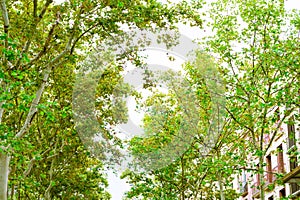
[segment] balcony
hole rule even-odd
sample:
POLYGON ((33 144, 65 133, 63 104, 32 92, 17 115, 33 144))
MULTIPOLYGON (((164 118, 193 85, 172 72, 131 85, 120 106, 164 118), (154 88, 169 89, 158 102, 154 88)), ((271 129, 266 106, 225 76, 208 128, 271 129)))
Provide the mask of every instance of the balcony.
POLYGON ((290 172, 284 176, 282 180, 283 180, 284 183, 290 183, 292 196, 295 197, 300 197, 300 166, 299 166, 295 168, 290 172))
POLYGON ((300 183, 300 166, 299 166, 295 168, 290 172, 283 177, 283 182, 286 183, 300 183))

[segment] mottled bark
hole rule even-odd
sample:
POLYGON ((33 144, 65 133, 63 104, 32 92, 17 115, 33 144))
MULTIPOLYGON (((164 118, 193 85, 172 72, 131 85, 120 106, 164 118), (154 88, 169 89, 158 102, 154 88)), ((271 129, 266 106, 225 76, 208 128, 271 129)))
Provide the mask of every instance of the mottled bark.
POLYGON ((0 199, 3 200, 7 200, 7 189, 8 183, 9 165, 10 157, 6 154, 2 152, 0 152, 0 199))

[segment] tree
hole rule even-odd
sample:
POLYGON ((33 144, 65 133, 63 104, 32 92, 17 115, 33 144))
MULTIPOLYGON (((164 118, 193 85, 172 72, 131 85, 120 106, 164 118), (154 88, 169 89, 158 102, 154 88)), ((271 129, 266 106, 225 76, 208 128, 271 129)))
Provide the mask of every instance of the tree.
POLYGON ((184 77, 172 72, 163 73, 161 77, 166 83, 169 89, 167 95, 155 90, 155 84, 153 89, 154 93, 146 102, 147 111, 144 120, 145 137, 135 137, 130 140, 130 148, 136 160, 137 167, 144 169, 140 172, 133 170, 128 170, 123 173, 122 178, 128 178, 131 185, 131 189, 127 194, 128 199, 136 198, 147 199, 213 199, 217 196, 228 199, 235 199, 237 194, 230 188, 232 169, 233 164, 228 154, 219 154, 228 139, 225 125, 223 123, 225 119, 224 112, 222 109, 223 98, 217 98, 213 92, 218 94, 222 94, 222 84, 218 80, 217 70, 211 57, 201 51, 196 53, 196 59, 192 62, 185 65, 185 70, 184 77), (213 125, 218 122, 218 126, 213 125), (219 116, 215 118, 211 116, 219 116))
POLYGON ((49 199, 76 199, 84 197, 91 199, 109 199, 109 196, 105 190, 106 184, 105 176, 102 172, 104 167, 101 160, 89 157, 90 152, 85 149, 75 129, 70 102, 72 101, 72 93, 70 92, 73 86, 73 82, 74 77, 70 75, 71 67, 60 66, 57 70, 60 72, 53 75, 53 83, 51 88, 45 88, 44 99, 42 99, 39 105, 39 111, 36 115, 30 131, 22 140, 16 141, 14 152, 11 157, 11 169, 9 179, 9 199, 38 199, 42 198, 49 199))
MULTIPOLYGON (((228 91, 227 100, 227 111, 233 122, 232 125, 242 138, 246 138, 247 144, 243 148, 253 156, 259 159, 257 173, 260 173, 260 184, 257 186, 260 191, 260 198, 265 200, 264 189, 264 157, 276 137, 280 131, 280 127, 299 107, 299 57, 297 56, 299 49, 299 17, 295 14, 287 13, 284 7, 284 1, 261 1, 216 1, 211 11, 212 27, 216 31, 214 36, 209 39, 209 45, 210 51, 216 53, 220 58, 220 63, 225 78, 228 91), (264 141, 265 136, 269 136, 270 140, 267 144, 264 141), (278 112, 274 112, 278 108, 278 112)), ((251 167, 255 168, 254 162, 251 167)))
MULTIPOLYGON (((63 87, 63 81, 68 78, 73 77, 77 62, 85 58, 81 53, 89 50, 90 44, 98 43, 114 34, 122 32, 120 26, 127 23, 142 28, 148 28, 155 24, 160 27, 170 26, 182 16, 188 18, 194 18, 197 24, 201 24, 201 19, 196 15, 191 14, 190 9, 194 9, 186 4, 170 7, 154 1, 75 1, 71 0, 59 5, 54 4, 52 0, 46 0, 42 2, 36 0, 32 1, 25 0, 15 1, 1 0, 1 11, 3 22, 0 31, 1 48, 0 93, 0 199, 7 200, 7 188, 10 184, 10 193, 13 197, 14 189, 16 183, 8 178, 11 173, 19 177, 19 188, 27 177, 26 183, 32 179, 38 179, 40 186, 47 187, 42 189, 46 198, 56 198, 52 191, 56 183, 53 174, 53 170, 60 165, 66 170, 70 170, 69 166, 63 166, 66 160, 55 155, 59 152, 64 150, 68 156, 72 152, 77 152, 80 145, 76 139, 70 141, 72 147, 66 149, 66 143, 73 133, 74 124, 69 121, 71 105, 70 96, 64 97, 66 93, 71 94, 72 87, 63 87), (49 178, 47 183, 36 177, 42 172, 38 170, 47 170, 48 175, 42 179, 49 178), (62 87, 54 82, 59 81, 62 87), (40 158, 44 162, 37 162, 40 158)), ((77 170, 81 173, 88 173, 83 169, 92 164, 88 163, 77 170)), ((74 165, 76 157, 72 157, 70 165, 74 165)), ((82 155, 82 161, 89 159, 82 155)), ((27 195, 25 191, 18 194, 27 195)), ((36 193, 41 191, 35 189, 36 193)), ((95 177, 95 182, 99 178, 95 177)), ((40 194, 30 194, 40 196, 40 194)))

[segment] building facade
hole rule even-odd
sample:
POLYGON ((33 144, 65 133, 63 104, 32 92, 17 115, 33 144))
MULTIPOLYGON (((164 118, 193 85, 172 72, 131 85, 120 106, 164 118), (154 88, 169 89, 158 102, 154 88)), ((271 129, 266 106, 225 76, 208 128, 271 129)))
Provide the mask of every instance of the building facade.
MULTIPOLYGON (((296 122, 293 115, 289 120, 291 123, 281 125, 280 130, 272 142, 264 158, 265 165, 264 168, 264 183, 265 199, 268 200, 291 199, 300 200, 300 137, 299 122, 296 122)), ((241 194, 239 200, 251 200, 260 199, 260 192, 258 188, 260 184, 260 176, 255 169, 245 169, 242 173, 235 178, 234 185, 235 189, 241 194)), ((265 145, 270 144, 270 139, 269 135, 265 135, 264 140, 265 145)), ((258 158, 248 158, 251 160, 257 160, 258 164, 258 158)))

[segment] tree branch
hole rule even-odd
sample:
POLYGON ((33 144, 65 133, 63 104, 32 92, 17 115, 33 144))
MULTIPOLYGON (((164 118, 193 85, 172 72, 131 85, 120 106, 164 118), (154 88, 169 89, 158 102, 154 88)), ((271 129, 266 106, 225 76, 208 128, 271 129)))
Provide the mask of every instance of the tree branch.
MULTIPOLYGON (((4 100, 0 102, 0 125, 2 123, 2 119, 4 111, 4 108, 1 107, 4 105, 5 101, 4 100)), ((5 85, 1 83, 2 87, 3 85, 5 89, 5 85)))
MULTIPOLYGON (((34 158, 31 159, 26 170, 24 171, 23 176, 24 178, 28 176, 31 171, 34 164, 36 160, 35 156, 34 158)), ((45 155, 47 153, 52 149, 50 148, 49 147, 46 151, 41 154, 41 156, 45 155)))
POLYGON ((33 0, 34 9, 33 10, 33 17, 36 18, 37 16, 37 0, 33 0))
POLYGON ((47 10, 49 6, 53 1, 54 0, 47 0, 39 16, 37 17, 39 17, 38 21, 40 21, 43 17, 47 10))
POLYGON ((7 35, 8 34, 9 22, 8 12, 6 7, 6 3, 5 0, 1 0, 1 4, 0 5, 2 13, 2 15, 4 23, 4 31, 7 35))
POLYGON ((257 148, 257 146, 255 142, 254 134, 254 130, 249 127, 249 126, 241 124, 241 122, 239 122, 239 120, 234 116, 232 112, 230 112, 230 111, 227 107, 225 108, 226 110, 234 121, 242 127, 244 127, 249 130, 249 131, 252 135, 253 136, 252 141, 253 145, 257 148))
POLYGON ((275 138, 281 126, 286 118, 293 112, 294 108, 288 111, 288 114, 283 115, 285 116, 279 121, 279 122, 275 128, 274 132, 273 133, 269 143, 265 151, 267 151, 271 146, 272 145, 275 138))
POLYGON ((26 132, 31 125, 31 122, 34 115, 37 111, 37 106, 39 103, 44 90, 49 78, 49 76, 53 68, 54 67, 62 63, 63 61, 56 64, 61 58, 67 54, 70 50, 71 45, 73 40, 75 30, 74 32, 74 29, 65 48, 65 50, 58 55, 51 61, 45 66, 44 74, 42 82, 40 88, 37 90, 36 95, 32 103, 25 121, 23 126, 20 131, 16 134, 15 138, 19 138, 23 137, 26 132))
MULTIPOLYGON (((41 21, 49 6, 53 1, 54 0, 47 0, 39 16, 35 18, 35 23, 32 24, 33 29, 29 32, 30 34, 29 35, 33 34, 37 27, 39 22, 41 21)), ((30 45, 31 45, 32 37, 29 37, 31 38, 27 40, 24 46, 21 54, 19 58, 16 63, 16 67, 18 67, 24 54, 26 54, 29 49, 30 45)), ((37 0, 34 0, 34 15, 37 15, 37 0)))
MULTIPOLYGON (((6 0, 1 0, 0 4, 0 8, 2 12, 2 16, 4 23, 4 30, 5 36, 4 45, 5 49, 8 49, 8 43, 9 29, 9 25, 10 27, 8 12, 6 6, 6 0)), ((8 62, 6 58, 6 56, 4 56, 4 65, 7 69, 7 62, 8 62)))
MULTIPOLYGON (((38 55, 33 58, 30 62, 25 65, 25 66, 29 66, 34 62, 43 56, 47 51, 49 44, 54 32, 55 27, 57 26, 59 22, 59 17, 56 21, 51 27, 46 40, 42 50, 38 53, 38 55)), ((18 61, 17 65, 17 67, 19 63, 18 61)), ((24 50, 23 51, 24 53, 24 50)), ((19 60, 20 62, 20 59, 19 60)))
MULTIPOLYGON (((7 101, 4 100, 0 102, 0 125, 2 122, 4 110, 4 108, 2 107, 5 103, 7 101)), ((4 81, 0 82, 1 87, 5 90, 4 91, 6 90, 6 85, 4 81)), ((9 87, 8 89, 7 89, 9 93, 10 91, 9 87)))
POLYGON ((72 46, 70 52, 70 54, 73 54, 74 49, 77 43, 83 36, 94 28, 101 23, 97 22, 97 23, 93 25, 93 26, 86 30, 81 34, 77 37, 72 46))
POLYGON ((52 187, 53 172, 54 165, 55 159, 53 159, 51 163, 49 175, 49 184, 45 192, 45 196, 44 194, 46 200, 51 200, 51 194, 50 192, 53 186, 52 187))

